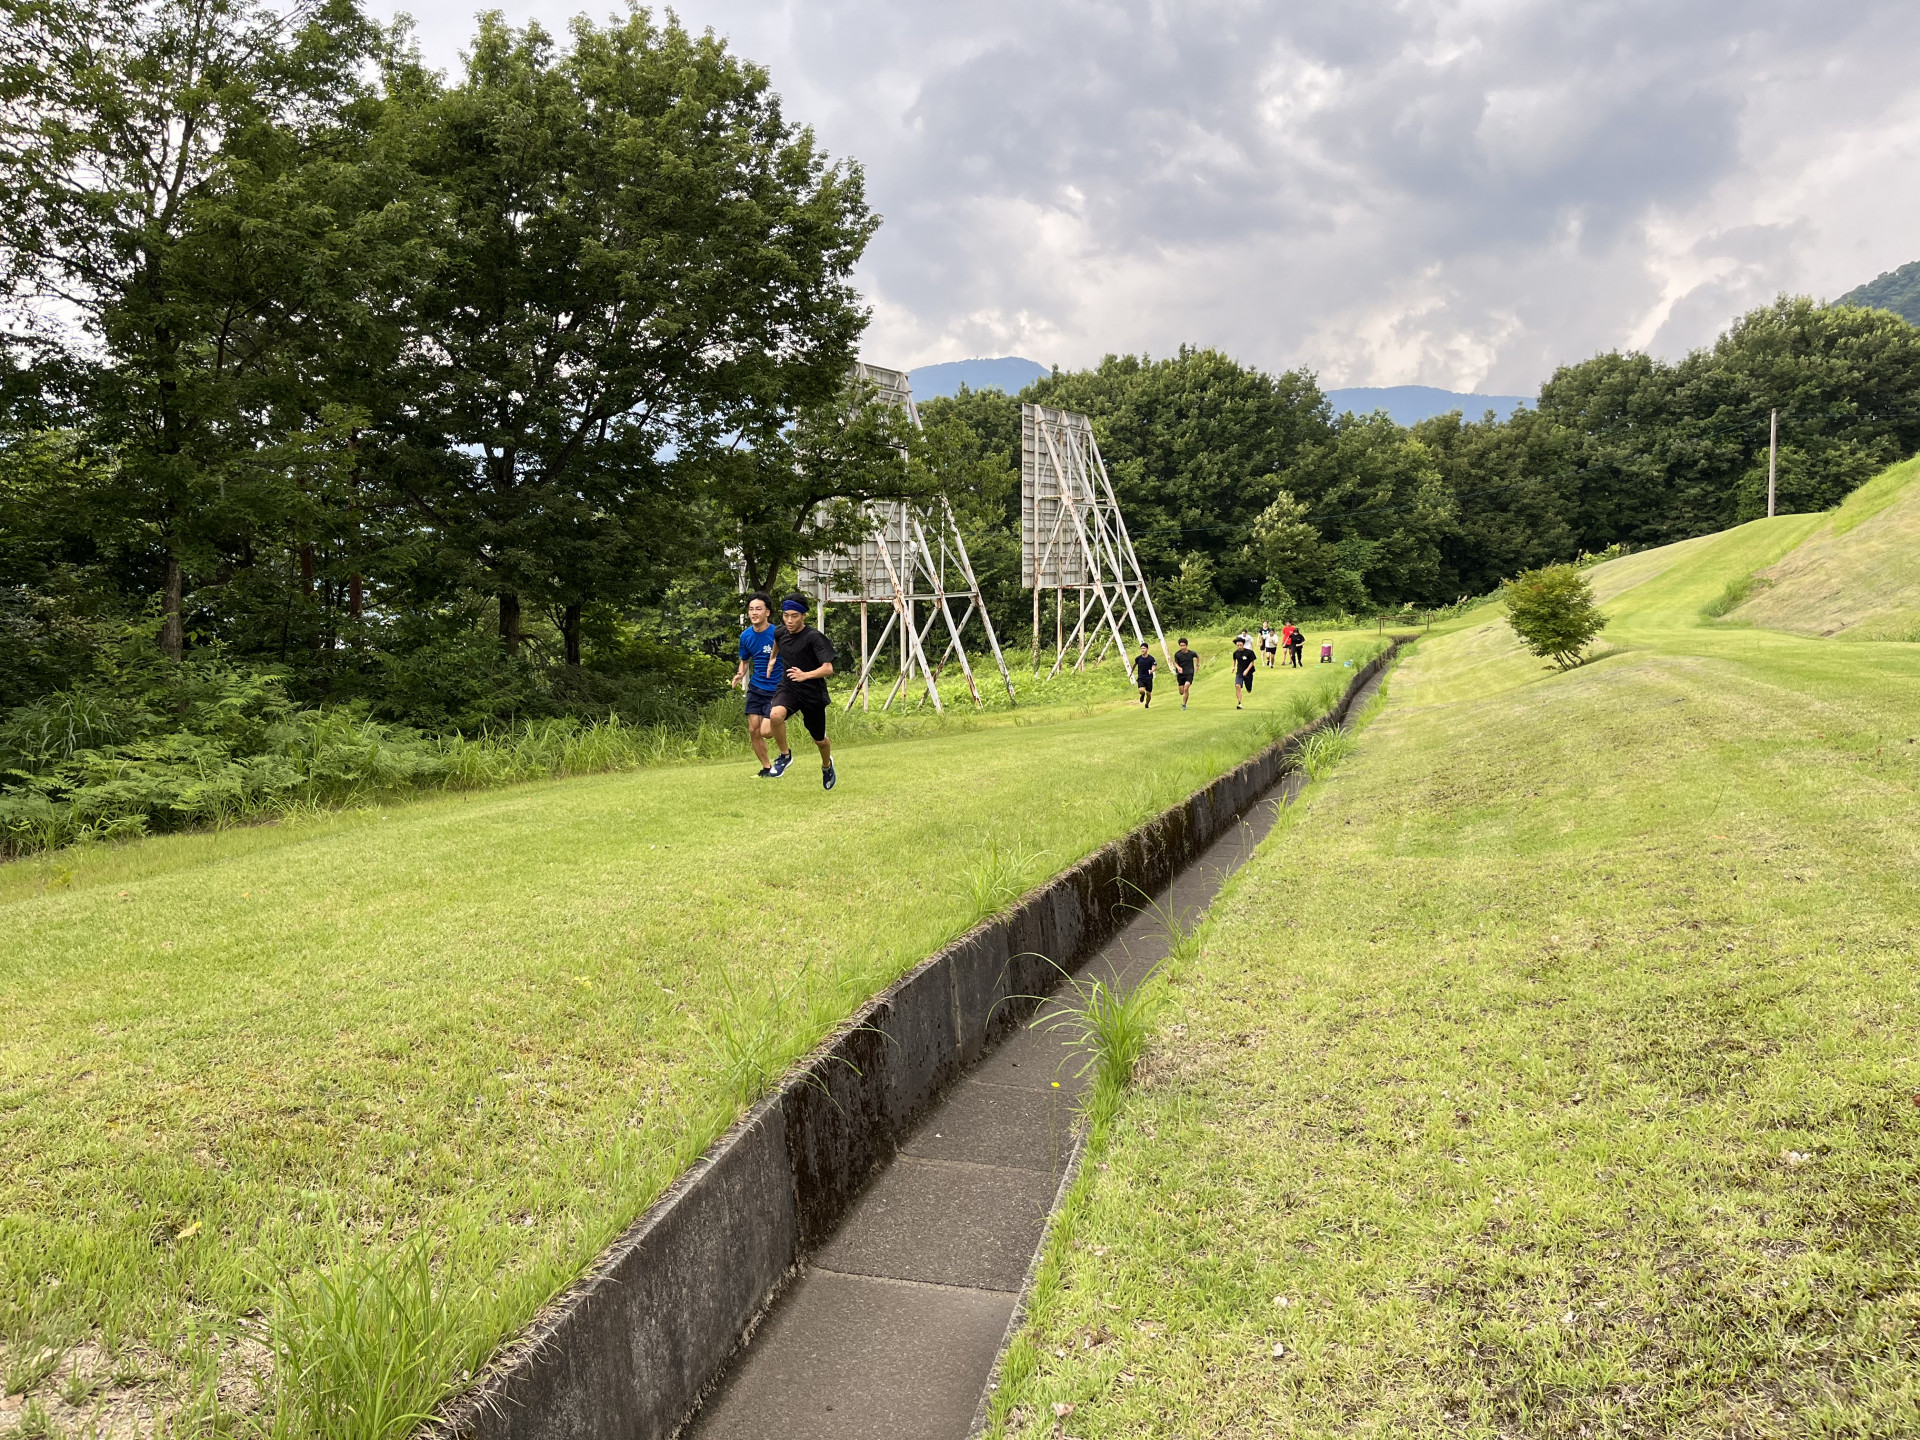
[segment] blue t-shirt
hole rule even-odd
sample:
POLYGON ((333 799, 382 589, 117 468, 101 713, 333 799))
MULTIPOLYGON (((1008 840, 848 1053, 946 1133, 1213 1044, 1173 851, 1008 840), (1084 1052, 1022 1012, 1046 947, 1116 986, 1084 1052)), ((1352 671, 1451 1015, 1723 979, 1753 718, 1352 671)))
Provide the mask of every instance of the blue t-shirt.
POLYGON ((738 656, 749 664, 748 687, 756 693, 770 695, 778 689, 778 677, 768 673, 776 649, 778 629, 771 623, 763 630, 757 631, 750 627, 741 632, 738 656))

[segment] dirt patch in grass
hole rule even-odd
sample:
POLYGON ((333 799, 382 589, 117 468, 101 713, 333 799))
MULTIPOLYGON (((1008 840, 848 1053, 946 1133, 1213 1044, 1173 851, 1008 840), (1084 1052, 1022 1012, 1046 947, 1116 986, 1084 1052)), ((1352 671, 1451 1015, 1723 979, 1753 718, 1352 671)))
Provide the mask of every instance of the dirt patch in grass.
POLYGON ((89 1437, 93 1440, 148 1440, 157 1435, 200 1431, 222 1432, 258 1413, 273 1371, 271 1352, 259 1339, 241 1334, 170 1357, 133 1342, 111 1349, 95 1338, 62 1344, 39 1333, 0 1346, 0 1370, 9 1391, 0 1400, 0 1433, 11 1431, 25 1440, 54 1436, 89 1437))

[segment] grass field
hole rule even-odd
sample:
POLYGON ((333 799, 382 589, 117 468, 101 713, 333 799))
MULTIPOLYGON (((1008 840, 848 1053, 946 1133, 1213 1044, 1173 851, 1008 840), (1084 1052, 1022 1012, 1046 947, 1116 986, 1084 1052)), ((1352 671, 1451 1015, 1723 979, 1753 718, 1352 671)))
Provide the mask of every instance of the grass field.
MULTIPOLYGON (((0 1015, 0 1373, 7 1396, 0 1431, 206 1434, 271 1421, 270 1354, 298 1355, 349 1400, 366 1381, 355 1357, 414 1367, 399 1399, 428 1402, 529 1317, 794 1059, 870 995, 978 918, 1229 767, 1296 722, 1297 702, 1348 678, 1347 668, 1265 673, 1247 712, 1234 711, 1222 644, 1183 713, 1169 684, 1143 715, 1116 676, 1058 686, 1070 702, 942 725, 894 742, 871 732, 841 756, 839 788, 825 795, 805 736, 785 780, 757 780, 742 736, 738 760, 528 785, 266 826, 72 851, 0 868, 0 1015)), ((310 1400, 286 1430, 367 1436, 408 1429, 404 1403, 385 1430, 310 1400)), ((1342 659, 1372 654, 1373 636, 1341 636, 1342 659)))
POLYGON ((1803 543, 1751 578, 1734 577, 1729 620, 1810 635, 1852 639, 1916 641, 1920 634, 1920 487, 1911 483, 1920 470, 1920 458, 1891 468, 1853 493, 1833 514, 1817 523, 1803 543))
POLYGON ((1167 1016, 1136 1084, 1104 1126, 1056 1234, 997 1401, 998 1430, 1019 1435, 1899 1436, 1920 1433, 1920 1148, 1920 985, 1914 955, 1920 928, 1920 647, 1821 640, 1707 619, 1729 582, 1776 563, 1827 520, 1791 516, 1622 560, 1595 573, 1613 620, 1596 661, 1561 675, 1523 655, 1491 609, 1423 641, 1390 677, 1387 700, 1344 765, 1306 794, 1217 905, 1192 961, 1170 977, 1167 1016))

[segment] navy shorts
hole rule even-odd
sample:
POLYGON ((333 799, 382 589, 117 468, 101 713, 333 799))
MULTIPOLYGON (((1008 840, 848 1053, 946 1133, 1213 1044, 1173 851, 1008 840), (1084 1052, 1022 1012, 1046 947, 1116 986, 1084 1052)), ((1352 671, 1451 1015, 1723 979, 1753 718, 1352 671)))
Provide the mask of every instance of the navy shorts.
POLYGON ((745 712, 747 716, 769 717, 775 698, 775 692, 762 692, 749 688, 746 693, 745 712))

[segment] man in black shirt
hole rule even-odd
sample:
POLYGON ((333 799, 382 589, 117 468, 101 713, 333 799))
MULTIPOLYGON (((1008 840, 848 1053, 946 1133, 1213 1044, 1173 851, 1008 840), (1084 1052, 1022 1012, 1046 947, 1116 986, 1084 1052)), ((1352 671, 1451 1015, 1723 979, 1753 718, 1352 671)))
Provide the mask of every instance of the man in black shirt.
POLYGON ((1173 658, 1177 684, 1181 698, 1181 707, 1184 712, 1188 705, 1190 687, 1194 679, 1198 656, 1190 649, 1187 637, 1181 637, 1173 658))
POLYGON ((792 761, 785 720, 798 711, 823 760, 823 789, 832 790, 837 780, 825 723, 829 697, 826 678, 833 673, 834 650, 825 634, 807 625, 805 599, 794 593, 782 601, 782 631, 777 642, 774 669, 780 680, 769 715, 779 752, 771 769, 775 777, 781 776, 792 761))
POLYGON ((1250 695, 1253 687, 1255 666, 1257 658, 1256 653, 1247 643, 1247 637, 1243 634, 1238 638, 1232 655, 1235 671, 1236 709, 1243 708, 1243 694, 1250 695))
POLYGON ((1150 652, 1147 642, 1142 641, 1139 648, 1140 652, 1133 663, 1142 708, 1150 708, 1156 663, 1150 652))

